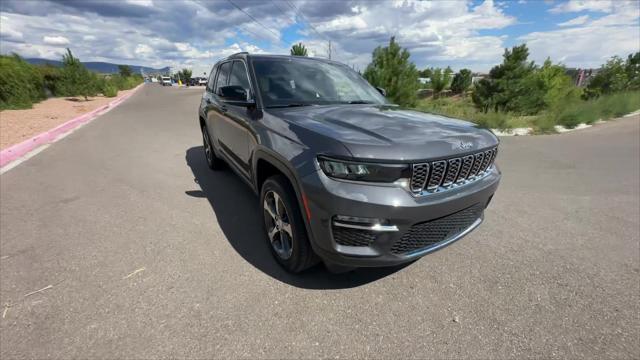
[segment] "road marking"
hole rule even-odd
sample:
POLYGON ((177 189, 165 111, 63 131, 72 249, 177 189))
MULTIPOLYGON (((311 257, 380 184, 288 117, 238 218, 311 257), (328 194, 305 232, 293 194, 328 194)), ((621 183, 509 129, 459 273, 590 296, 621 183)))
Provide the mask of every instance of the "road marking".
POLYGON ((145 270, 144 266, 143 268, 138 269, 124 277, 123 279, 126 279, 131 277, 140 272, 141 272, 145 270))

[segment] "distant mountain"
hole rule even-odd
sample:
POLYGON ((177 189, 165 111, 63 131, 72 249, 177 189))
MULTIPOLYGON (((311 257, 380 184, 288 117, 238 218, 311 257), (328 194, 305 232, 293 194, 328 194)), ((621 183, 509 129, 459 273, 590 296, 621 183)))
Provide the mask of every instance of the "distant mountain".
MULTIPOLYGON (((118 64, 103 62, 82 62, 89 70, 100 73, 119 73, 118 64)), ((142 69, 145 74, 169 73, 170 68, 166 67, 158 69, 144 66, 132 65, 128 65, 133 73, 140 73, 142 69)), ((58 67, 62 66, 62 62, 57 60, 53 60, 38 58, 28 58, 24 60, 28 62, 28 63, 36 65, 49 64, 58 67)))

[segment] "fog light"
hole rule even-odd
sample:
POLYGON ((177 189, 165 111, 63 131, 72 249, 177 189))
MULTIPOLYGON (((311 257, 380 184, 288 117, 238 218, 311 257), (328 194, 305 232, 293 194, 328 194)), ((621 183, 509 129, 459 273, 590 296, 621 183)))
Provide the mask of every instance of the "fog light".
POLYGON ((373 218, 369 218, 350 216, 340 215, 336 215, 333 219, 333 225, 336 226, 357 229, 373 231, 398 231, 397 226, 389 224, 389 220, 385 219, 373 218))

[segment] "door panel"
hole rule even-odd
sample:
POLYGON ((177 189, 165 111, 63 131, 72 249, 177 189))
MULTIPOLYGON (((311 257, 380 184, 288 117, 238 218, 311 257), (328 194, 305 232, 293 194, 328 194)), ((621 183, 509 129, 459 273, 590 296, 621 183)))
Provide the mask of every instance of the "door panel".
MULTIPOLYGON (((226 114, 228 121, 228 130, 230 137, 233 141, 231 148, 235 155, 241 163, 240 165, 247 170, 249 169, 249 143, 248 143, 252 122, 250 114, 251 110, 244 107, 228 105, 228 110, 226 114)), ((234 61, 229 79, 229 85, 235 85, 242 86, 251 97, 251 89, 247 75, 246 67, 242 61, 234 61)))
POLYGON ((222 149, 224 153, 226 149, 222 148, 221 143, 228 144, 231 140, 226 130, 226 123, 227 121, 224 113, 226 112, 226 105, 217 94, 220 87, 227 85, 229 76, 231 69, 231 61, 220 65, 218 70, 215 84, 212 88, 213 92, 209 93, 207 100, 209 104, 210 109, 207 114, 207 120, 210 127, 214 143, 217 149, 222 149))

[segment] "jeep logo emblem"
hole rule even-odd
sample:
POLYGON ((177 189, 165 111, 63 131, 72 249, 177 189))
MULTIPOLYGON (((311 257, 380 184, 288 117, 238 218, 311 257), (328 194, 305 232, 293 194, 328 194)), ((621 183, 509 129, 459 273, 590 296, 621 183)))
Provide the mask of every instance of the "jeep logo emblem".
POLYGON ((461 142, 458 144, 458 148, 462 150, 466 150, 471 148, 474 145, 470 142, 459 141, 461 142))

